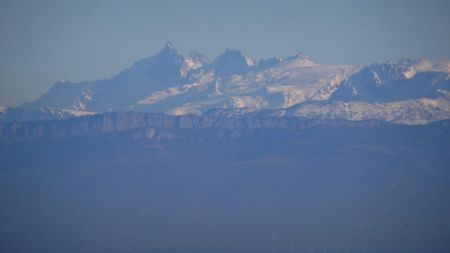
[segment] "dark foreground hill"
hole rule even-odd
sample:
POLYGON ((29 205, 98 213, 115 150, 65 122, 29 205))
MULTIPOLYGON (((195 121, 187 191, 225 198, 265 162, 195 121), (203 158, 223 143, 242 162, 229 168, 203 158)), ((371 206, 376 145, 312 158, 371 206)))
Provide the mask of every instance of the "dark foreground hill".
POLYGON ((378 122, 319 122, 248 118, 222 120, 189 116, 178 117, 150 114, 124 114, 101 115, 58 121, 2 124, 0 147, 0 252, 273 252, 277 251, 294 252, 448 252, 450 248, 450 135, 450 123, 445 121, 423 126, 390 125, 378 122))

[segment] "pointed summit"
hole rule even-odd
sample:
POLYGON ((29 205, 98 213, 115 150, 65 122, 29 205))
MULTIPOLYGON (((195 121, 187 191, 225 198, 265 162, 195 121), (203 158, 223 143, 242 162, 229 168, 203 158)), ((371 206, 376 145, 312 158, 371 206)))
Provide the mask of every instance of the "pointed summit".
POLYGON ((175 47, 169 40, 165 45, 163 49, 158 55, 179 55, 176 49, 175 48, 175 47))
POLYGON ((167 41, 163 50, 164 51, 174 51, 176 52, 175 46, 169 41, 167 41))
POLYGON ((181 69, 185 59, 182 55, 177 52, 175 48, 171 42, 167 42, 163 49, 158 53, 150 57, 142 59, 134 63, 132 67, 133 71, 144 73, 148 76, 151 76, 153 80, 156 80, 160 83, 172 83, 180 77, 181 69))
POLYGON ((167 40, 165 47, 165 48, 174 49, 174 46, 172 42, 168 41, 167 40))
POLYGON ((155 64, 169 65, 172 63, 177 65, 182 63, 184 59, 184 57, 177 52, 173 44, 169 41, 165 44, 165 45, 163 49, 156 54, 152 56, 142 59, 138 61, 133 64, 133 68, 137 68, 146 69, 150 68, 155 64))

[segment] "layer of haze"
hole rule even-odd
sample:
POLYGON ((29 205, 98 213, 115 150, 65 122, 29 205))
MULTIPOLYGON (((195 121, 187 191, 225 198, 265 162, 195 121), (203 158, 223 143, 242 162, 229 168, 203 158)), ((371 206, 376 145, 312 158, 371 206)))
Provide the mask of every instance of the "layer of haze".
POLYGON ((450 58, 450 1, 248 1, 203 1, 0 1, 0 105, 11 106, 35 99, 49 89, 56 80, 63 79, 78 81, 106 78, 129 66, 135 61, 158 52, 167 41, 172 41, 182 54, 193 49, 213 58, 227 48, 240 49, 255 59, 278 55, 283 57, 302 51, 319 63, 329 63, 366 64, 404 57, 438 59, 450 58))

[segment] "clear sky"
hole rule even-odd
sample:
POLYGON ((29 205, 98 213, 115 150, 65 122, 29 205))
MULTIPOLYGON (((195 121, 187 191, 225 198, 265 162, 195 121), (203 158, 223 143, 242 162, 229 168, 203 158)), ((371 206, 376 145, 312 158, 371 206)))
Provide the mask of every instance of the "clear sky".
POLYGON ((67 1, 33 1, 1 0, 0 5, 0 105, 15 105, 35 99, 51 87, 56 80, 63 79, 78 81, 106 78, 129 66, 135 61, 160 51, 167 41, 171 41, 182 54, 193 49, 213 58, 228 48, 239 49, 255 59, 277 55, 283 57, 302 51, 318 63, 355 64, 369 64, 376 61, 396 60, 402 57, 440 59, 450 59, 450 1, 425 0, 421 1, 408 0, 404 1, 362 1, 246 1, 214 0, 192 1, 137 1, 127 0, 83 1, 79 0, 67 1))

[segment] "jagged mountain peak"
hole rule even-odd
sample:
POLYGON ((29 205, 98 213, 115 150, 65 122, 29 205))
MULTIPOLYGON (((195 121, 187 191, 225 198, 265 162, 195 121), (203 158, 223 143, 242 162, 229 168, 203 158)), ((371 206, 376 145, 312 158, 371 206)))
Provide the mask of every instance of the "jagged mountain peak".
POLYGON ((185 57, 179 53, 171 42, 167 42, 163 49, 157 54, 154 56, 161 59, 162 58, 181 59, 185 57))
POLYGON ((379 102, 385 102, 402 101, 410 99, 428 98, 433 99, 442 96, 442 91, 446 91, 450 90, 450 84, 448 72, 438 69, 435 64, 428 60, 403 58, 395 62, 389 61, 382 63, 375 63, 363 68, 343 82, 331 97, 331 101, 356 101, 379 102))
POLYGON ((254 61, 249 57, 239 50, 237 50, 226 48, 224 53, 223 53, 216 58, 217 61, 226 61, 224 60, 233 61, 244 61, 248 67, 254 65, 254 61))
POLYGON ((250 67, 254 65, 254 61, 249 57, 244 54, 240 51, 227 48, 222 54, 215 58, 213 62, 209 66, 209 68, 214 70, 217 76, 229 76, 235 74, 241 74, 245 73, 249 71, 250 67))
POLYGON ((394 62, 393 60, 382 63, 375 63, 368 66, 361 70, 374 73, 384 80, 395 80, 410 79, 419 74, 425 72, 441 72, 450 73, 450 63, 443 61, 439 61, 435 62, 425 59, 420 59, 402 58, 394 62))
POLYGON ((403 59, 401 62, 399 61, 396 62, 390 61, 383 63, 374 63, 361 69, 361 74, 369 76, 378 84, 383 84, 390 81, 397 80, 406 79, 405 73, 410 69, 410 64, 412 64, 412 60, 408 59, 403 59))
POLYGON ((167 65, 171 64, 173 65, 177 65, 181 64, 184 60, 184 56, 178 53, 174 46, 171 42, 167 42, 163 49, 161 51, 154 55, 147 58, 142 59, 138 61, 133 64, 133 68, 147 68, 153 65, 160 64, 167 65))
POLYGON ((168 41, 167 41, 164 48, 166 51, 166 49, 169 50, 175 50, 175 48, 172 42, 168 41))
POLYGON ((178 53, 174 45, 169 41, 165 44, 164 48, 156 55, 163 56, 167 56, 178 57, 182 56, 182 55, 178 53))
POLYGON ((308 56, 302 52, 299 52, 293 56, 288 57, 286 58, 286 62, 293 64, 294 64, 299 67, 309 67, 318 66, 320 65, 311 60, 309 56, 308 56))

